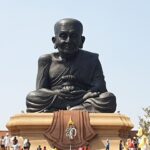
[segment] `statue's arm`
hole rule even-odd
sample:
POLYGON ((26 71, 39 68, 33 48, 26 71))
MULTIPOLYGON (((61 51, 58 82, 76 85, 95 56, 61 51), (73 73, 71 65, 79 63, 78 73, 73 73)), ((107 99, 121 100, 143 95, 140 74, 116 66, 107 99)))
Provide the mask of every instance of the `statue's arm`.
POLYGON ((97 57, 96 62, 95 69, 94 70, 91 84, 91 88, 90 91, 93 92, 98 92, 102 93, 107 91, 106 87, 106 83, 104 78, 103 71, 101 64, 98 58, 97 57))
POLYGON ((83 99, 91 98, 92 97, 96 97, 100 95, 98 94, 100 94, 107 91, 106 87, 106 83, 104 78, 103 71, 101 64, 98 58, 98 55, 97 55, 94 60, 95 64, 95 66, 93 66, 94 68, 93 74, 91 82, 91 87, 88 91, 83 97, 83 99))
POLYGON ((46 89, 50 89, 50 83, 49 72, 49 68, 51 63, 51 59, 50 55, 46 54, 48 55, 44 55, 39 58, 38 63, 38 70, 36 82, 36 87, 37 91, 39 89, 45 88, 46 89))
POLYGON ((46 93, 49 94, 57 94, 58 96, 60 93, 61 95, 60 90, 51 90, 51 85, 49 73, 49 69, 51 64, 51 56, 50 54, 46 54, 46 55, 41 56, 38 61, 38 70, 36 82, 36 90, 40 91, 46 94, 46 93))

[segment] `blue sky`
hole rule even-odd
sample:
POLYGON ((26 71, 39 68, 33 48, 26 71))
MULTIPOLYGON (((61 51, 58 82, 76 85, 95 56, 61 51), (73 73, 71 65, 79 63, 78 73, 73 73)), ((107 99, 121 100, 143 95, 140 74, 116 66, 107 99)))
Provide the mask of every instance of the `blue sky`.
POLYGON ((136 130, 138 127, 138 116, 142 115, 142 108, 150 105, 149 99, 150 81, 150 10, 150 0, 94 0, 90 1, 72 0, 65 0, 63 1, 53 0, 0 0, 0 50, 1 54, 0 65, 0 91, 1 95, 0 122, 0 129, 6 129, 5 126, 11 116, 17 114, 26 109, 25 100, 27 93, 35 89, 35 83, 37 71, 37 61, 39 56, 46 53, 56 52, 50 38, 54 35, 53 28, 56 21, 67 17, 79 19, 83 23, 84 29, 83 35, 87 38, 86 39, 83 49, 93 52, 98 53, 103 69, 107 85, 107 89, 115 94, 117 98, 117 108, 121 113, 129 116, 135 125, 136 130))

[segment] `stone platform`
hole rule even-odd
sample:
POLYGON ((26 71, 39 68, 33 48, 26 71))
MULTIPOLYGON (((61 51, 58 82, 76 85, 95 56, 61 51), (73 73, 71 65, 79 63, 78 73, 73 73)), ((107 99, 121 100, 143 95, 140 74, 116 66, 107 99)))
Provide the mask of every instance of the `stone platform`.
MULTIPOLYGON (((119 148, 119 141, 122 139, 124 141, 127 139, 130 131, 133 127, 133 125, 129 117, 125 115, 112 113, 91 113, 89 114, 90 118, 90 123, 92 127, 96 132, 98 135, 91 141, 90 142, 90 149, 93 150, 105 150, 105 148, 106 140, 109 139, 110 143, 110 149, 113 150, 118 150, 119 148)), ((51 149, 50 145, 46 139, 43 135, 44 131, 48 129, 52 122, 53 117, 53 113, 25 113, 23 114, 18 114, 14 116, 12 116, 6 126, 10 132, 12 136, 17 136, 21 138, 19 139, 29 138, 31 143, 31 147, 30 150, 36 150, 36 149, 38 145, 45 146, 47 147, 47 150, 51 149)))

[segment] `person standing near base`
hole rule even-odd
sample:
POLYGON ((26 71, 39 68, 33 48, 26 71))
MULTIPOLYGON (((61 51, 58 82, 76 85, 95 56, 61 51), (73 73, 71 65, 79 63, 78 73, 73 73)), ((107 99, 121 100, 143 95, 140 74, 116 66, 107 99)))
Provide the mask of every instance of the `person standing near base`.
POLYGON ((121 139, 119 145, 119 150, 123 150, 124 148, 122 141, 121 139))
POLYGON ((12 147, 13 150, 20 150, 20 143, 19 145, 17 137, 14 137, 12 141, 13 142, 11 147, 12 147))
POLYGON ((11 141, 10 138, 9 133, 6 133, 5 137, 4 138, 5 146, 5 150, 10 150, 11 141))
POLYGON ((5 150, 5 145, 4 136, 2 136, 0 140, 0 142, 1 150, 5 150))
POLYGON ((42 150, 41 146, 40 144, 37 148, 37 150, 42 150))
POLYGON ((31 142, 30 144, 29 139, 25 139, 23 145, 23 149, 25 150, 29 150, 30 148, 31 142))
POLYGON ((110 143, 108 139, 107 138, 106 146, 106 150, 110 150, 110 143))

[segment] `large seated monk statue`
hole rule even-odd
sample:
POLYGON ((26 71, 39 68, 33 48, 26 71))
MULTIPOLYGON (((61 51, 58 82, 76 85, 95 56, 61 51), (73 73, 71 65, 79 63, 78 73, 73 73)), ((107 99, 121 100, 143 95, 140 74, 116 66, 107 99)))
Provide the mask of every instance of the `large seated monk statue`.
POLYGON ((55 36, 51 38, 54 44, 54 48, 59 50, 58 51, 50 54, 46 54, 40 57, 38 61, 38 71, 36 85, 36 90, 29 93, 26 98, 27 112, 52 112, 60 110, 81 110, 90 112, 94 112, 111 113, 115 112, 116 108, 116 97, 111 93, 107 91, 106 84, 104 78, 102 67, 97 54, 83 50, 82 49, 85 38, 86 37, 82 36, 83 28, 81 22, 75 19, 66 18, 57 22, 54 27, 55 36))

